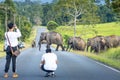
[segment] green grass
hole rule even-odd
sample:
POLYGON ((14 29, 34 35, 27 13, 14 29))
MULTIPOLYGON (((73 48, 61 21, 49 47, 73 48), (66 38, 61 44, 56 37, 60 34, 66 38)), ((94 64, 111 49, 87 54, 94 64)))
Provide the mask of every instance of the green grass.
POLYGON ((4 45, 2 41, 0 44, 0 58, 6 55, 4 51, 3 52, 3 47, 4 45))
POLYGON ((25 41, 27 49, 29 47, 31 47, 32 42, 36 37, 36 32, 38 27, 33 27, 31 33, 30 37, 25 41))
MULTIPOLYGON (((75 51, 71 51, 74 53, 86 56, 100 62, 107 65, 115 68, 119 70, 120 70, 120 59, 117 59, 109 58, 107 54, 98 54, 98 55, 91 53, 87 52, 75 51)), ((107 53, 107 52, 106 51, 106 53, 107 53)), ((114 54, 114 53, 113 52, 113 54, 114 54)), ((112 55, 111 54, 111 56, 112 56, 112 55)))
MULTIPOLYGON (((111 35, 119 35, 120 37, 120 24, 116 24, 115 22, 112 23, 98 24, 93 27, 93 26, 78 25, 76 28, 76 36, 80 36, 85 39, 86 38, 90 38, 96 36, 96 33, 98 35, 102 35, 106 36, 111 35)), ((64 35, 73 36, 74 36, 74 32, 73 27, 69 26, 61 26, 57 28, 56 31, 60 33, 64 36, 64 35)))
POLYGON ((100 55, 104 57, 104 56, 110 59, 116 60, 120 61, 120 47, 116 48, 112 48, 110 49, 106 52, 101 53, 100 55))
MULTIPOLYGON (((120 36, 120 24, 118 24, 114 22, 110 23, 100 24, 98 24, 94 26, 82 25, 77 25, 76 30, 76 36, 79 36, 85 40, 85 41, 89 38, 95 37, 97 35, 107 36, 112 35, 116 35, 120 36)), ((96 60, 106 64, 107 65, 109 65, 120 70, 120 48, 114 48, 110 49, 102 53, 96 54, 98 55, 91 53, 76 51, 72 51, 75 53, 81 54, 96 60)), ((64 38, 64 41, 66 41, 65 39, 66 39, 71 36, 74 36, 74 28, 70 26, 61 26, 59 27, 58 27, 55 31, 59 32, 64 38)), ((65 46, 65 43, 64 44, 65 46)))

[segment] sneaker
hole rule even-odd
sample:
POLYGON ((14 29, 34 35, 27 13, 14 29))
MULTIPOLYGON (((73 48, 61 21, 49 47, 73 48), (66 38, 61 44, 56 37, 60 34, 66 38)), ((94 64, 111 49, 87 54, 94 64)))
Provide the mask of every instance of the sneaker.
POLYGON ((47 74, 43 77, 49 77, 50 75, 50 73, 45 73, 47 74))
POLYGON ((8 78, 9 77, 7 72, 6 74, 5 72, 4 77, 4 78, 8 78))
POLYGON ((56 73, 55 72, 51 72, 52 75, 56 73))
POLYGON ((19 75, 15 73, 14 72, 12 77, 15 78, 19 77, 17 76, 19 75))
POLYGON ((52 72, 51 75, 51 77, 55 77, 56 76, 54 72, 52 72))
POLYGON ((49 73, 46 73, 45 77, 50 77, 52 75, 51 72, 47 72, 49 73))

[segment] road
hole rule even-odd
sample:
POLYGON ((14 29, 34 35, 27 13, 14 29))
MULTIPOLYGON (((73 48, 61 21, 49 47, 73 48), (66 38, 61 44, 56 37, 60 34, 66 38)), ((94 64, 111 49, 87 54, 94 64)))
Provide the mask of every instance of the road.
MULTIPOLYGON (((120 80, 120 71, 116 71, 102 65, 97 63, 97 62, 84 56, 78 55, 70 52, 62 51, 56 51, 54 50, 56 49, 52 48, 52 52, 56 53, 58 57, 59 62, 58 67, 55 73, 56 73, 56 77, 52 78, 53 77, 47 77, 49 78, 44 77, 45 73, 46 72, 41 71, 39 66, 41 58, 41 57, 45 52, 46 46, 47 45, 43 44, 40 52, 38 49, 39 48, 30 48, 21 52, 17 59, 17 72, 19 75, 19 77, 15 79, 13 78, 12 77, 12 71, 10 66, 9 74, 9 78, 5 79, 4 77, 3 79, 4 71, 5 57, 0 59, 0 80, 120 80)), ((39 39, 40 33, 46 30, 45 28, 39 28, 38 30, 38 34, 36 38, 36 41, 40 40, 39 39)))

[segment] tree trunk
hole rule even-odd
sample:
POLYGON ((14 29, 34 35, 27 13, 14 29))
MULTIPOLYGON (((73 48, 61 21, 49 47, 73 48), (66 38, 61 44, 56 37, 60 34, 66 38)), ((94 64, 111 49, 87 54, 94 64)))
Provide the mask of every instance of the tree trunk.
POLYGON ((14 18, 13 22, 14 20, 14 25, 16 21, 16 14, 14 12, 13 16, 14 18))
POLYGON ((6 33, 7 31, 7 18, 8 20, 7 13, 7 7, 5 10, 5 23, 6 33))
POLYGON ((75 14, 74 21, 74 38, 76 35, 76 16, 75 14))

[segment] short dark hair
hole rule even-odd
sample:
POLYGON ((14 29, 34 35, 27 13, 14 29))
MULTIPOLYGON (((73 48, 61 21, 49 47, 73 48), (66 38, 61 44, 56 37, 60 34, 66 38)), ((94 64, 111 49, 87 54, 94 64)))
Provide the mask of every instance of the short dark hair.
POLYGON ((10 23, 7 25, 9 29, 12 29, 14 26, 14 24, 12 23, 10 23))
POLYGON ((46 49, 46 53, 47 53, 51 52, 51 49, 46 49))

